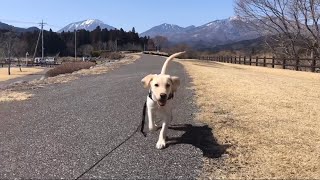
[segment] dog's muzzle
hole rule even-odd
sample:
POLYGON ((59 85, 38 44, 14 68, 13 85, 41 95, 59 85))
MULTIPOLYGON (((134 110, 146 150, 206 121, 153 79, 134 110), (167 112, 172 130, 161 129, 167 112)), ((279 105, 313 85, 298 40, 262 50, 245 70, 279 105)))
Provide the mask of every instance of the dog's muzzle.
POLYGON ((152 92, 150 89, 149 92, 148 97, 154 101, 157 102, 158 105, 161 106, 165 106, 167 101, 168 100, 172 99, 174 96, 174 94, 172 93, 169 94, 169 97, 167 94, 163 93, 160 94, 160 99, 154 100, 152 97, 152 92))
POLYGON ((163 106, 166 104, 167 98, 167 94, 163 93, 160 94, 160 99, 156 102, 158 102, 158 105, 163 106))

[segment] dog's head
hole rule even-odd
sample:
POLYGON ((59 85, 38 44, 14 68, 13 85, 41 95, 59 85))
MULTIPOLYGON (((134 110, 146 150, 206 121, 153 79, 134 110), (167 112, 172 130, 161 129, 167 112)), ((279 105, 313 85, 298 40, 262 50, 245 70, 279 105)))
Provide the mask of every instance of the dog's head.
POLYGON ((170 94, 176 92, 178 87, 180 84, 180 79, 178 78, 179 77, 162 74, 156 75, 158 74, 150 74, 143 78, 141 81, 143 83, 144 87, 149 89, 152 91, 153 99, 153 100, 157 101, 158 105, 163 106, 166 104, 168 97, 170 94))

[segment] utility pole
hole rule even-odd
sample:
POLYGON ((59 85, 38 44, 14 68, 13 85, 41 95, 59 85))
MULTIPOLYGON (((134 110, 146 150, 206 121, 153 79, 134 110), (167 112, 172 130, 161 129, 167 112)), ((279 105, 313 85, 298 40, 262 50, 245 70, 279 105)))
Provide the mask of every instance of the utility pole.
POLYGON ((118 39, 115 40, 116 48, 116 53, 118 50, 118 42, 117 44, 118 39))
POLYGON ((30 53, 26 52, 26 60, 25 58, 26 62, 26 67, 28 64, 28 59, 27 59, 29 55, 29 54, 30 53))
POLYGON ((74 29, 75 39, 75 60, 76 62, 77 54, 77 47, 76 38, 76 34, 77 30, 75 29, 74 29))
POLYGON ((41 23, 42 39, 42 62, 44 58, 44 44, 43 31, 43 19, 41 23))
POLYGON ((41 25, 41 29, 42 41, 42 60, 41 58, 42 62, 44 58, 44 37, 43 39, 44 34, 43 31, 44 33, 43 28, 44 24, 47 24, 43 22, 43 19, 41 23, 38 23, 41 25))

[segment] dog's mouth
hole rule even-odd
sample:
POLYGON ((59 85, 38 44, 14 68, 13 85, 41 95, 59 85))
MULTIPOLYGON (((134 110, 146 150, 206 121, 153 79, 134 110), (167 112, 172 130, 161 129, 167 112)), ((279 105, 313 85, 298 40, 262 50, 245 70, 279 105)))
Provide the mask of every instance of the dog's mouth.
POLYGON ((157 102, 159 106, 165 106, 166 102, 166 100, 158 100, 157 102))

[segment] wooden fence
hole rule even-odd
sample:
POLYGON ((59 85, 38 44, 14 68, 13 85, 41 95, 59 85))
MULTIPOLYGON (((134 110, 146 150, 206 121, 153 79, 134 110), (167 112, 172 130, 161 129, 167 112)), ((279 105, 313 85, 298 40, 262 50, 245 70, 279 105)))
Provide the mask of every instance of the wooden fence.
POLYGON ((202 56, 198 59, 203 60, 214 61, 227 63, 240 64, 248 65, 252 66, 259 66, 275 68, 289 69, 299 71, 304 71, 319 72, 320 70, 320 59, 300 58, 280 58, 274 57, 270 58, 264 57, 240 56, 202 56))

